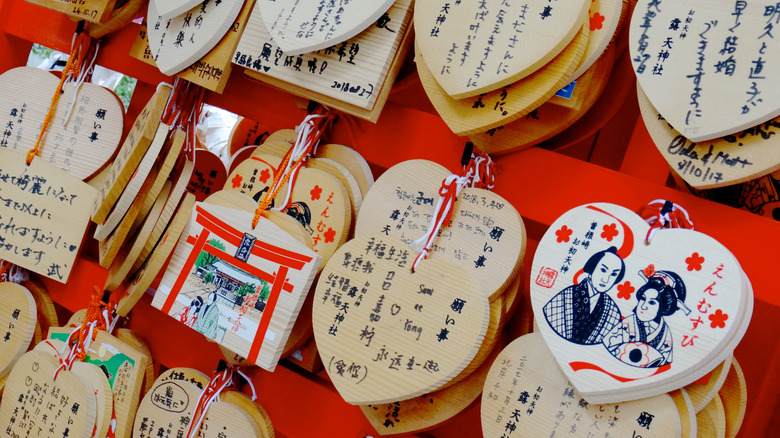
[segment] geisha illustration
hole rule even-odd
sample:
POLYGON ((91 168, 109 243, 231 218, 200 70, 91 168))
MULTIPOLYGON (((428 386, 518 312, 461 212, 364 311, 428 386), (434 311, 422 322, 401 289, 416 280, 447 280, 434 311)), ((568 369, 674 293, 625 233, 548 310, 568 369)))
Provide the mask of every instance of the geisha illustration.
POLYGON ((637 302, 634 313, 621 321, 603 340, 604 345, 612 355, 623 362, 633 366, 653 368, 672 363, 672 349, 673 343, 671 330, 663 318, 673 314, 681 308, 687 315, 690 311, 684 303, 686 295, 686 288, 680 276, 671 271, 656 271, 651 265, 639 273, 647 282, 636 293, 637 302))
POLYGON ((574 343, 584 345, 600 344, 604 338, 621 321, 621 312, 607 292, 625 276, 625 265, 623 260, 617 253, 617 248, 613 246, 605 250, 594 253, 583 266, 585 278, 575 285, 567 287, 552 298, 543 308, 544 314, 548 323, 558 335, 574 343))
POLYGON ((202 307, 192 328, 201 333, 209 339, 213 340, 217 338, 219 322, 219 310, 216 303, 217 295, 215 291, 209 293, 205 306, 202 307))
POLYGON ((189 327, 193 327, 194 324, 197 319, 198 313, 203 304, 203 300, 200 296, 196 296, 191 302, 189 306, 183 308, 179 314, 179 321, 189 327))

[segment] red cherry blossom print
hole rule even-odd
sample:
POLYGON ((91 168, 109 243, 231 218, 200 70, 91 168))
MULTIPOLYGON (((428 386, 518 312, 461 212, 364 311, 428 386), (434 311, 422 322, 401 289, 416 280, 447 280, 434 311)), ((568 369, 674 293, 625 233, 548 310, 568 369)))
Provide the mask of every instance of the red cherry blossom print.
POLYGON ((728 318, 727 314, 723 313, 721 309, 717 309, 714 313, 709 315, 708 317, 711 322, 711 328, 725 328, 726 323, 725 323, 728 318))
POLYGON ((232 180, 231 178, 232 187, 235 189, 240 187, 243 179, 240 174, 236 174, 232 180))
POLYGON ((335 235, 335 230, 329 227, 327 231, 324 234, 325 243, 329 243, 334 241, 335 235))
POLYGON ((607 225, 604 225, 602 229, 601 237, 605 239, 609 242, 611 242, 613 238, 617 236, 618 234, 617 225, 615 224, 611 224, 607 225))
POLYGON ((259 178, 262 183, 265 184, 268 180, 270 177, 270 171, 267 169, 263 169, 265 170, 261 171, 260 178, 259 178))
POLYGON ((322 191, 322 188, 317 185, 310 191, 311 199, 312 201, 320 199, 322 191))
POLYGON ((590 31, 598 30, 602 29, 605 18, 604 16, 597 12, 592 16, 590 17, 589 21, 590 27, 590 31))
POLYGON ((691 256, 685 259, 685 261, 688 265, 687 270, 690 271, 700 271, 702 268, 702 263, 706 260, 695 251, 691 256))
POLYGON ((630 281, 627 281, 617 286, 618 293, 617 298, 629 300, 636 289, 631 285, 630 281))
POLYGON ((571 236, 573 232, 573 230, 568 228, 566 225, 563 225, 561 229, 557 230, 555 233, 557 237, 557 241, 558 243, 565 242, 569 242, 571 236))

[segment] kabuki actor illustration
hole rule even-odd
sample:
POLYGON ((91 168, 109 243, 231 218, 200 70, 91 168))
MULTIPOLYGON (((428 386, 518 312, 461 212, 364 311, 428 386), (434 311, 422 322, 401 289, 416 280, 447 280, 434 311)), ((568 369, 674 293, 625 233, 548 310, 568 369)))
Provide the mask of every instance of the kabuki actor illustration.
POLYGON ((752 309, 752 290, 736 259, 723 245, 701 232, 683 228, 653 229, 635 212, 616 205, 601 203, 577 207, 565 213, 554 222, 541 240, 534 258, 531 275, 531 298, 537 325, 547 344, 569 379, 581 392, 602 394, 606 400, 609 387, 613 391, 623 388, 649 387, 648 383, 681 380, 686 376, 700 378, 731 353, 746 329, 752 309))
POLYGON ((252 227, 253 212, 216 207, 206 203, 197 203, 187 226, 179 242, 152 304, 194 330, 268 370, 274 369, 321 259, 317 255, 266 219, 261 220, 256 228, 252 227))
POLYGON ((625 276, 625 265, 621 257, 616 253, 617 248, 613 247, 600 251, 589 258, 584 267, 584 279, 577 284, 566 288, 548 302, 544 309, 545 316, 549 324, 559 335, 572 342, 585 345, 599 344, 604 338, 621 320, 620 310, 607 293, 617 283, 625 276))

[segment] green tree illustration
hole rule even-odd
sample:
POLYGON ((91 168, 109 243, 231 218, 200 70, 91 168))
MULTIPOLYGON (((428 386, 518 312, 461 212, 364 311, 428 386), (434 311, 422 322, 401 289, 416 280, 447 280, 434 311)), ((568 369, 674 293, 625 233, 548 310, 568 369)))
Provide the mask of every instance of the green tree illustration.
MULTIPOLYGON (((199 267, 203 266, 207 266, 212 264, 218 260, 217 256, 210 254, 205 251, 201 251, 196 260, 195 265, 199 267)), ((207 242, 211 245, 223 251, 225 250, 225 246, 222 242, 217 239, 212 239, 207 242)))

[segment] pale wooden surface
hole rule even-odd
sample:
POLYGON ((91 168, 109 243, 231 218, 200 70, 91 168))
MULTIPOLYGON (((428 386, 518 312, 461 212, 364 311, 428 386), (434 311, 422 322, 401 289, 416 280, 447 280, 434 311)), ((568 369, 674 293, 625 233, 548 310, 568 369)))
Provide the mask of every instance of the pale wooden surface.
POLYGON ((240 407, 232 403, 224 401, 214 401, 209 407, 199 430, 198 436, 201 438, 231 438, 260 437, 261 433, 257 424, 251 416, 244 410, 240 407))
POLYGON ((390 403, 382 405, 364 405, 360 406, 363 413, 374 428, 381 435, 391 435, 424 431, 444 424, 472 405, 480 397, 489 370, 501 348, 495 348, 488 359, 477 369, 462 380, 446 388, 403 401, 390 403))
MULTIPOLYGON (((195 60, 175 75, 181 78, 210 90, 222 94, 232 71, 231 58, 246 25, 251 10, 254 4, 254 0, 245 0, 241 10, 230 28, 217 44, 199 59, 195 60)), ((129 53, 130 56, 157 67, 152 51, 149 47, 147 25, 145 20, 140 27, 129 53)), ((167 3, 167 2, 157 2, 157 7, 167 3)), ((202 4, 202 0, 196 3, 202 4)))
POLYGON ((238 164, 233 170, 228 177, 223 188, 239 191, 253 199, 258 203, 262 200, 263 195, 269 191, 277 170, 281 162, 281 158, 264 154, 262 155, 254 155, 238 164))
POLYGON ((383 16, 394 2, 394 0, 365 0, 358 3, 341 0, 322 2, 318 0, 259 0, 258 7, 265 27, 273 40, 286 54, 293 55, 312 52, 329 47, 352 38, 374 24, 379 18, 383 16))
POLYGON ((135 274, 123 293, 117 305, 117 313, 121 316, 125 316, 132 308, 146 291, 163 267, 174 248, 188 220, 195 201, 194 195, 187 193, 180 203, 171 221, 157 245, 143 264, 135 274))
POLYGON ((189 424, 194 421, 192 415, 195 410, 199 396, 210 380, 208 376, 197 370, 188 368, 173 368, 162 373, 154 383, 151 390, 143 397, 138 409, 133 427, 133 438, 150 438, 155 436, 154 431, 161 427, 167 427, 170 423, 173 437, 180 433, 185 436, 188 430, 189 424))
POLYGON ((0 258, 62 283, 66 283, 89 225, 90 207, 97 195, 94 188, 38 157, 33 159, 31 165, 26 165, 25 154, 0 147, 0 161, 3 175, 8 175, 0 183, 0 191, 6 201, 0 205, 0 215, 4 224, 3 245, 0 249, 0 258), (22 211, 22 205, 30 206, 30 210, 22 211), (32 232, 40 237, 31 239, 32 232))
POLYGON ((648 0, 640 0, 636 5, 630 25, 629 48, 633 67, 639 83, 653 105, 676 130, 693 142, 700 142, 735 133, 780 116, 780 90, 772 85, 772 78, 780 77, 780 60, 766 55, 778 51, 778 43, 766 33, 774 17, 766 18, 764 4, 747 3, 736 17, 733 4, 696 0, 681 2, 667 2, 659 6, 648 0), (674 19, 680 20, 677 30, 669 29, 674 19), (650 13, 647 27, 641 27, 650 13), (733 36, 733 44, 725 43, 733 36))
POLYGON ((149 2, 155 4, 155 9, 161 17, 162 16, 165 20, 182 14, 193 8, 202 2, 202 0, 150 0, 149 2))
POLYGON ((581 394, 567 381, 547 347, 541 335, 534 333, 522 336, 511 343, 502 351, 494 362, 488 374, 482 395, 481 414, 483 437, 497 438, 514 426, 517 436, 548 436, 554 432, 565 436, 571 433, 582 436, 590 431, 609 429, 611 436, 680 437, 682 426, 679 411, 671 396, 663 394, 642 400, 600 405, 586 402, 581 394), (642 428, 637 420, 643 412, 654 416, 649 429, 642 428))
POLYGON ((455 99, 462 99, 493 91, 501 87, 518 81, 536 71, 555 57, 569 44, 581 27, 586 17, 590 2, 583 0, 552 3, 546 0, 530 0, 526 2, 504 2, 497 0, 482 2, 463 2, 458 4, 443 0, 419 1, 415 7, 415 19, 416 43, 435 80, 447 95, 455 99))
POLYGON ((258 427, 260 434, 257 438, 274 438, 275 435, 271 419, 259 403, 253 401, 246 395, 237 391, 225 391, 220 394, 220 400, 237 406, 245 411, 252 419, 258 427))
POLYGON ((131 268, 131 274, 136 272, 151 253, 157 244, 171 220, 177 207, 184 196, 186 192, 186 187, 189 181, 193 171, 193 164, 190 160, 186 159, 177 174, 172 180, 173 184, 170 194, 155 226, 148 238, 141 252, 131 268))
POLYGON ((166 20, 159 15, 154 2, 150 3, 147 18, 147 28, 149 44, 152 58, 162 73, 168 75, 172 75, 180 72, 200 59, 219 43, 234 23, 240 12, 243 5, 243 0, 223 0, 219 2, 205 2, 196 6, 184 13, 166 20))
POLYGON ((722 402, 717 395, 713 400, 704 407, 697 415, 698 437, 703 438, 725 438, 726 428, 726 420, 722 402))
POLYGON ((351 147, 337 144, 324 144, 317 147, 316 156, 318 157, 330 159, 339 163, 345 167, 352 175, 356 180, 363 199, 374 182, 374 176, 367 162, 360 153, 351 147))
POLYGON ((712 372, 700 380, 686 386, 685 388, 692 401, 694 408, 697 414, 709 404, 717 395, 720 389, 724 383, 731 367, 733 356, 730 356, 722 363, 712 370, 712 372))
MULTIPOLYGON (((421 261, 420 266, 431 260, 443 260, 454 264, 474 277, 486 298, 494 299, 502 293, 513 279, 525 252, 525 228, 521 217, 511 204, 496 194, 485 190, 468 188, 463 190, 454 205, 451 224, 442 228, 440 235, 436 237, 426 260, 421 261)), ((356 225, 355 236, 361 236, 366 234, 395 236, 408 244, 422 236, 428 228, 437 203, 442 182, 451 172, 434 162, 422 160, 410 160, 391 167, 375 182, 365 199, 356 225)))
POLYGON ((385 101, 378 98, 385 82, 391 70, 391 65, 404 37, 411 18, 411 0, 397 0, 387 12, 390 21, 382 28, 374 25, 352 38, 333 47, 302 55, 290 53, 285 54, 271 38, 264 24, 259 7, 255 8, 249 19, 249 23, 240 41, 233 58, 233 63, 262 74, 261 81, 276 79, 282 82, 270 82, 276 86, 285 89, 284 82, 307 89, 365 110, 371 110, 374 106, 385 101))
POLYGON ((728 372, 727 378, 718 394, 723 404, 726 418, 726 436, 730 438, 736 437, 745 417, 747 402, 747 386, 745 377, 739 364, 736 359, 734 359, 728 372))
POLYGON ((248 146, 258 146, 263 143, 270 134, 266 124, 261 121, 256 121, 239 116, 229 135, 227 148, 230 156, 234 156, 238 150, 248 146))
MULTIPOLYGON (((80 89, 68 124, 64 125, 66 113, 74 97, 75 86, 69 83, 65 85, 51 122, 40 146, 39 157, 66 171, 78 179, 86 180, 104 168, 117 149, 122 135, 124 108, 111 91, 92 83, 84 83, 80 89)), ((59 81, 57 77, 47 71, 32 67, 17 67, 0 75, 0 122, 9 136, 0 140, 0 146, 25 153, 35 144, 59 81)))
MULTIPOLYGON (((584 398, 593 402, 613 402, 650 396, 666 392, 694 382, 713 369, 730 355, 744 333, 752 312, 752 292, 736 259, 726 248, 710 237, 696 231, 681 229, 659 230, 648 245, 644 243, 649 226, 634 212, 615 205, 602 203, 577 207, 565 213, 554 222, 541 240, 534 259, 531 275, 531 300, 539 328, 562 369, 584 398), (632 316, 637 303, 635 292, 646 283, 638 273, 652 263, 658 271, 673 271, 681 277, 687 291, 685 302, 693 313, 687 315, 681 310, 665 318, 673 342, 672 367, 655 375, 658 368, 645 368, 622 362, 617 356, 613 356, 601 341, 606 338, 610 328, 603 329, 594 345, 585 345, 574 343, 559 335, 547 320, 545 306, 568 287, 586 280, 586 275, 575 276, 594 253, 614 245, 622 251, 625 265, 625 277, 605 292, 623 317, 632 316), (700 292, 711 286, 705 300, 711 307, 700 304, 700 292), (610 377, 607 372, 630 380, 622 383, 610 377), (682 347, 684 342, 696 335, 693 345, 682 347), (694 330, 690 319, 702 319, 694 330), (575 244, 575 239, 582 243, 589 240, 588 248, 575 244), (718 308, 726 318, 714 317, 718 308), (585 236, 594 227, 591 240, 585 236), (722 328, 715 323, 724 319, 722 328)), ((649 363, 660 352, 648 350, 645 354, 649 363)), ((571 318, 574 312, 570 306, 563 310, 571 318)), ((631 347, 630 343, 622 342, 624 348, 631 347)))
POLYGON ((577 79, 577 88, 582 87, 584 98, 577 110, 546 102, 536 109, 511 123, 480 133, 469 135, 469 138, 479 150, 491 154, 507 153, 533 146, 560 133, 572 125, 584 115, 595 103, 607 85, 615 58, 614 50, 610 49, 588 70, 577 79))
MULTIPOLYGON (((236 245, 219 236, 216 229, 209 231, 195 221, 196 209, 201 209, 224 223, 227 231, 239 235, 250 234, 258 239, 256 244, 270 245, 289 251, 289 256, 302 259, 300 268, 284 265, 285 261, 274 261, 251 253, 246 264, 271 276, 282 270, 287 270, 287 277, 276 280, 280 285, 286 281, 293 287, 270 295, 269 299, 276 300, 273 313, 269 315, 252 310, 246 313, 238 323, 239 310, 227 305, 224 300, 217 302, 220 315, 214 323, 217 327, 214 340, 231 350, 253 361, 264 369, 273 370, 279 358, 321 260, 318 256, 267 219, 260 219, 257 227, 252 230, 252 213, 198 202, 179 241, 152 302, 153 307, 162 309, 170 294, 176 294, 173 304, 166 313, 177 319, 181 310, 189 305, 195 294, 204 296, 204 308, 208 298, 208 288, 193 290, 191 282, 196 282, 195 265, 185 271, 185 262, 195 249, 195 239, 212 235, 224 245, 226 254, 236 254, 236 245), (255 359, 249 354, 253 345, 258 343, 258 326, 261 316, 270 321, 261 346, 255 359), (181 274, 183 283, 180 290, 174 288, 181 274)), ((242 266, 236 257, 222 260, 232 266, 242 266)))
POLYGON ((95 436, 104 436, 108 430, 111 421, 113 402, 112 392, 106 376, 102 370, 94 364, 76 361, 73 365, 72 372, 79 377, 87 386, 89 394, 93 397, 96 409, 96 413, 94 423, 95 436))
POLYGON ((0 425, 3 431, 10 429, 11 433, 23 436, 33 432, 33 427, 43 427, 53 436, 63 436, 67 427, 70 437, 91 437, 96 417, 96 407, 94 398, 81 378, 73 372, 64 370, 59 373, 55 382, 53 379, 54 373, 59 364, 53 355, 40 351, 32 351, 23 355, 9 375, 0 409, 0 425), (34 384, 49 388, 48 395, 31 397, 28 392, 34 384), (61 397, 54 397, 55 393, 67 397, 65 405, 59 408, 61 397), (42 406, 47 407, 53 404, 58 407, 37 409, 39 399, 42 406), (18 401, 21 396, 23 403, 18 401), (57 414, 61 408, 61 414, 57 414))
POLYGON ((44 284, 35 275, 31 275, 29 279, 21 283, 33 296, 35 300, 37 308, 37 316, 42 328, 45 337, 49 328, 59 326, 59 319, 53 302, 44 284))
POLYGON ((453 379, 469 364, 480 348, 487 329, 490 313, 488 302, 473 278, 455 265, 439 260, 427 260, 412 273, 413 253, 406 244, 394 237, 377 234, 363 234, 344 244, 325 267, 316 289, 313 316, 314 333, 321 357, 334 385, 346 402, 353 404, 373 404, 404 400, 435 390, 453 379))
POLYGON ((474 96, 457 99, 449 95, 436 80, 436 74, 431 69, 431 62, 425 55, 418 41, 416 62, 421 81, 429 98, 440 115, 454 133, 462 136, 480 133, 511 122, 529 113, 544 103, 563 87, 569 83, 573 72, 583 55, 587 44, 588 35, 587 26, 579 26, 579 30, 561 52, 547 63, 540 66, 521 79, 507 83, 497 89, 474 96))
POLYGON ((92 23, 99 23, 108 20, 115 5, 118 0, 79 0, 77 3, 71 0, 25 0, 31 3, 39 5, 65 14, 77 20, 85 20, 92 23))
POLYGON ((673 170, 688 184, 697 189, 709 189, 733 185, 752 180, 780 169, 780 136, 780 117, 758 125, 755 129, 751 127, 739 133, 697 143, 691 142, 672 127, 654 107, 642 89, 638 87, 639 106, 646 127, 658 149, 673 170))
POLYGON ((0 346, 0 377, 8 374, 15 363, 26 351, 33 337, 37 316, 36 305, 33 295, 23 286, 10 282, 1 282, 0 287, 0 326, 7 333, 3 333, 3 342, 0 346))
POLYGON ((96 198, 92 218, 94 222, 99 224, 104 221, 120 196, 151 143, 156 133, 164 107, 172 90, 170 86, 160 85, 136 119, 111 166, 109 173, 96 198))
POLYGON ((131 272, 132 266, 136 263, 140 254, 157 223, 169 197, 171 190, 171 183, 167 181, 163 188, 157 197, 153 206, 135 235, 129 239, 121 248, 108 269, 108 276, 104 285, 103 289, 112 291, 118 288, 119 286, 131 272))

